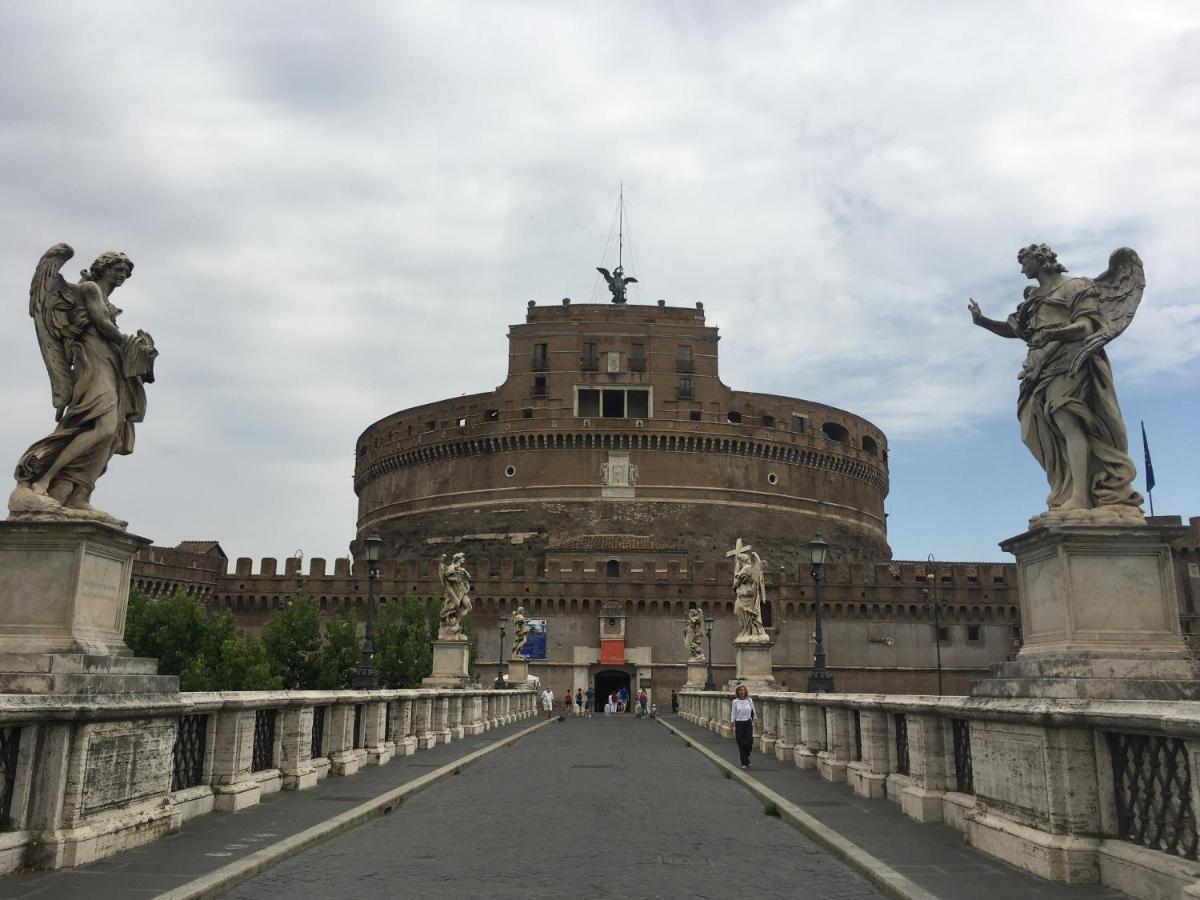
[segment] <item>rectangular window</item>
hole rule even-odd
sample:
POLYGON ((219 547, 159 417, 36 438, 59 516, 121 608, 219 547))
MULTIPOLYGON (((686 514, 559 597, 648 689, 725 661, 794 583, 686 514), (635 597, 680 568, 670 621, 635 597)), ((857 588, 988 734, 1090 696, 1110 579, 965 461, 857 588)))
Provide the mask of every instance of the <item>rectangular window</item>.
POLYGON ((581 370, 588 371, 597 371, 599 367, 599 363, 598 344, 589 342, 583 344, 583 350, 581 358, 581 370))
POLYGON ((602 416, 605 418, 625 418, 625 391, 618 389, 606 389, 602 391, 602 416))
POLYGON ((677 398, 689 399, 694 397, 692 380, 691 376, 684 375, 679 378, 677 386, 677 398))
POLYGON ((467 424, 467 417, 464 416, 457 419, 457 427, 465 427, 467 424))
POLYGON ((485 412, 485 417, 487 421, 499 421, 499 411, 495 409, 487 409, 485 412))
POLYGON ((533 417, 534 410, 531 408, 522 408, 522 417, 529 419, 533 417))
POLYGON ((600 411, 600 391, 595 389, 580 389, 578 392, 578 407, 577 416, 583 418, 594 418, 599 417, 600 411))
POLYGON ((677 372, 681 372, 690 373, 694 371, 694 365, 691 345, 678 345, 677 349, 676 366, 677 372))
POLYGON ((545 343, 539 343, 534 345, 533 366, 534 370, 546 370, 548 367, 548 345, 545 343))
POLYGON ((702 421, 702 410, 691 410, 689 416, 691 421, 697 422, 702 421))
POLYGON ((948 642, 950 638, 948 626, 937 626, 937 640, 941 642, 948 642))
POLYGON ((430 420, 425 423, 424 430, 428 432, 434 431, 436 427, 436 420, 430 420))
POLYGON ((629 390, 627 393, 627 417, 635 419, 643 419, 649 417, 649 392, 644 390, 629 390))
POLYGON ((981 640, 981 626, 977 624, 969 624, 967 627, 967 640, 973 642, 977 642, 981 640))
POLYGON ((795 433, 802 434, 806 432, 806 417, 797 415, 793 417, 794 419, 794 427, 795 433))
POLYGON ((547 380, 545 376, 536 376, 534 379, 532 397, 547 397, 547 380))
POLYGON ((762 418, 762 426, 765 428, 775 428, 775 418, 770 415, 763 415, 762 418))
POLYGON ((644 361, 645 357, 645 345, 641 343, 635 343, 631 345, 630 356, 630 360, 640 360, 644 361))

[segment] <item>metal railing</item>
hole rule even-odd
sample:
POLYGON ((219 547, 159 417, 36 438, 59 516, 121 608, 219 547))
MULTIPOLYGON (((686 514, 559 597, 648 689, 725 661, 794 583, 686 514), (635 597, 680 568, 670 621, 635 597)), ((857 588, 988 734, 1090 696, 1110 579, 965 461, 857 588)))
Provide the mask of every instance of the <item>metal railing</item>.
POLYGON ((1118 837, 1134 843, 1191 860, 1197 860, 1198 835, 1192 800, 1192 782, 1188 750, 1183 739, 1158 735, 1110 732, 1107 736, 1112 765, 1113 786, 1118 837))
POLYGON ((176 737, 174 745, 171 790, 175 791, 200 785, 204 780, 204 766, 207 744, 207 729, 209 716, 205 714, 179 716, 176 737))
POLYGON ((251 772, 263 771, 274 767, 274 750, 278 713, 278 709, 260 709, 255 712, 251 772))

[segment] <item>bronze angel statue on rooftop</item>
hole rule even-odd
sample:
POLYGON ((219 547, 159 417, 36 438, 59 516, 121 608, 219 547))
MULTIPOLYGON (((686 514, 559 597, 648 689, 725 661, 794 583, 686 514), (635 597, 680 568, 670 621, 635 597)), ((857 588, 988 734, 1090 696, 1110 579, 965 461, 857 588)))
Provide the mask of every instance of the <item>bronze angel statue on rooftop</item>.
POLYGON ((125 335, 115 323, 122 311, 109 302, 112 292, 130 277, 134 264, 125 254, 113 251, 103 253, 81 275, 80 283, 70 283, 59 271, 75 252, 66 243, 50 247, 39 261, 31 283, 29 309, 50 380, 57 425, 52 433, 32 445, 20 458, 15 470, 16 486, 9 498, 10 517, 77 518, 97 520, 122 527, 126 524, 90 505, 93 488, 114 454, 131 454, 134 444, 134 424, 144 420, 146 406, 145 384, 154 381, 154 361, 158 354, 151 336, 143 331, 125 335))
POLYGON ((1146 286, 1142 262, 1134 250, 1121 247, 1111 254, 1107 270, 1096 278, 1068 277, 1055 252, 1043 243, 1021 248, 1017 256, 1023 275, 1038 282, 1027 289, 1015 312, 1002 321, 985 318, 973 298, 968 305, 974 323, 1002 337, 1025 340, 1029 350, 1019 374, 1018 416, 1023 440, 1044 470, 1050 487, 1047 512, 1035 517, 1030 523, 1066 521, 1111 522, 1143 522, 1142 497, 1132 488, 1136 470, 1128 454, 1126 431, 1117 398, 1111 366, 1103 347, 1129 327, 1146 286))
POLYGON ((623 266, 619 265, 611 273, 605 268, 597 267, 597 271, 601 273, 605 279, 612 295, 612 302, 616 304, 625 304, 627 300, 627 285, 638 281, 635 277, 625 276, 623 266))

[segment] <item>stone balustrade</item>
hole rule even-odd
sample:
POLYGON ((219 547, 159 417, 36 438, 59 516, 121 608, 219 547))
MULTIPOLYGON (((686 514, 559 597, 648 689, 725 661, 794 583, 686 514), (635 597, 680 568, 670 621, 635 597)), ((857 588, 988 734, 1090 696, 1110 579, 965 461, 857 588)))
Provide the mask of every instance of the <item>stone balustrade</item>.
MULTIPOLYGON (((1137 898, 1200 898, 1200 869, 1196 815, 1200 802, 1200 704, 1192 702, 974 698, 913 695, 779 693, 756 694, 756 748, 834 782, 843 782, 859 796, 896 801, 904 813, 922 822, 941 822, 960 830, 970 845, 1049 879, 1077 883, 1099 882, 1137 898)), ((685 691, 680 693, 680 716, 686 720, 731 738, 729 691, 685 691)))
POLYGON ((0 873, 24 866, 47 868, 81 865, 177 831, 184 821, 214 810, 237 811, 257 803, 266 792, 309 789, 325 776, 351 776, 363 766, 377 764, 535 715, 535 697, 531 690, 367 690, 81 695, 1 695, 0 704, 0 873))

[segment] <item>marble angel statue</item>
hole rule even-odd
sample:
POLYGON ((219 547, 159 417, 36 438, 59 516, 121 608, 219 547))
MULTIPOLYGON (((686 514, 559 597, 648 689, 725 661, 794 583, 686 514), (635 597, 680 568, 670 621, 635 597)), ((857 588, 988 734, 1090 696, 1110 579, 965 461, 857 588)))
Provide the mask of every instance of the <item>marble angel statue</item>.
POLYGON ((462 621, 471 611, 473 607, 469 594, 471 583, 470 577, 465 568, 465 553, 459 552, 454 554, 450 564, 446 564, 446 554, 442 554, 439 561, 439 574, 443 589, 443 601, 439 614, 438 640, 468 640, 462 628, 462 621))
POLYGON ((50 380, 57 425, 52 433, 33 444, 20 458, 15 469, 16 486, 9 498, 9 511, 15 517, 94 519, 124 528, 125 523, 91 506, 93 488, 114 455, 131 453, 134 446, 134 425, 144 420, 147 405, 144 384, 154 382, 154 363, 158 354, 151 336, 142 330, 126 335, 116 325, 121 311, 110 302, 111 293, 132 275, 133 262, 121 252, 104 252, 81 275, 80 283, 68 282, 59 271, 75 253, 68 244, 56 244, 39 261, 31 283, 29 309, 50 380))
POLYGON ((702 644, 703 624, 703 616, 700 610, 693 608, 688 611, 687 624, 685 630, 685 643, 689 653, 689 662, 702 662, 706 660, 702 644))
POLYGON ((743 547, 739 538, 739 546, 734 552, 734 564, 733 587, 735 598, 734 610, 740 627, 734 643, 767 642, 769 638, 762 623, 761 608, 766 599, 766 590, 763 563, 758 553, 751 550, 748 546, 743 547))
POLYGON ((512 618, 513 632, 511 659, 524 659, 523 652, 530 631, 524 611, 524 606, 517 608, 512 618))
POLYGON ((1030 348, 1018 376, 1020 384, 1017 412, 1023 441, 1045 472, 1050 489, 1047 512, 1035 517, 1030 523, 1063 521, 1142 522, 1141 497, 1133 488, 1136 470, 1127 450, 1127 436, 1105 347, 1130 325, 1146 284, 1142 262, 1133 249, 1121 248, 1112 253, 1107 270, 1096 278, 1068 277, 1056 254, 1045 243, 1023 247, 1016 255, 1023 274, 1038 284, 1027 288, 1015 312, 1004 320, 987 319, 973 299, 967 304, 974 323, 1001 337, 1022 339, 1030 348))

